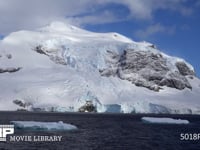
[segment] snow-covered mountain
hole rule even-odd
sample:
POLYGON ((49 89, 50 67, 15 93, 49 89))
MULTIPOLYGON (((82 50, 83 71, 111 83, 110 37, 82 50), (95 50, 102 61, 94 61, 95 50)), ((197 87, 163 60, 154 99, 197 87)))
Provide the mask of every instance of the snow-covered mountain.
POLYGON ((12 33, 0 41, 0 104, 0 110, 15 110, 21 108, 32 110, 63 111, 77 111, 87 100, 92 101, 97 108, 98 112, 146 113, 191 113, 195 114, 200 113, 200 80, 195 76, 195 72, 192 66, 181 58, 173 57, 163 53, 159 50, 153 44, 145 42, 135 42, 128 38, 117 33, 97 33, 91 32, 66 24, 59 22, 54 22, 47 26, 33 31, 20 31, 12 33))

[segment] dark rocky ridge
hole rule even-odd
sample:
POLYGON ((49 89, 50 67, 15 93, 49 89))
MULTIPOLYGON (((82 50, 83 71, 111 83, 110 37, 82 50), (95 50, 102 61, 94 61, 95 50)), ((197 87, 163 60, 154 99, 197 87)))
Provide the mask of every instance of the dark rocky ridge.
MULTIPOLYGON (((13 73, 18 71, 22 69, 22 67, 6 67, 4 68, 0 68, 0 73, 13 73)), ((0 58, 5 57, 8 59, 12 59, 13 55, 12 57, 12 54, 8 54, 10 53, 6 54, 3 54, 5 55, 0 54, 0 58)))
POLYGON ((59 57, 57 53, 56 52, 52 52, 47 49, 41 45, 39 45, 34 48, 32 49, 35 51, 40 54, 48 56, 50 59, 51 60, 55 62, 56 64, 67 65, 63 57, 59 57))
POLYGON ((185 76, 188 75, 195 75, 195 73, 191 70, 189 68, 184 62, 178 62, 177 61, 176 66, 178 69, 181 75, 185 76))
POLYGON ((7 68, 4 68, 6 69, 0 68, 0 73, 7 73, 5 72, 11 73, 19 71, 19 70, 23 68, 19 67, 17 68, 11 67, 7 68))
POLYGON ((86 103, 84 105, 80 107, 78 111, 81 112, 97 112, 96 108, 93 104, 92 101, 86 101, 86 103))
POLYGON ((108 56, 107 61, 107 63, 109 67, 98 71, 103 75, 101 76, 116 76, 120 78, 120 79, 127 80, 131 82, 137 86, 145 87, 151 90, 158 91, 163 88, 161 87, 163 86, 167 86, 173 88, 175 88, 181 90, 185 88, 189 88, 192 89, 192 88, 186 77, 187 75, 191 75, 191 76, 195 75, 194 71, 189 68, 184 62, 177 62, 175 66, 178 68, 174 71, 172 71, 171 67, 170 69, 167 63, 167 59, 160 53, 155 53, 148 51, 138 51, 131 49, 129 49, 124 51, 122 55, 119 55, 110 51, 108 51, 109 58, 108 56))

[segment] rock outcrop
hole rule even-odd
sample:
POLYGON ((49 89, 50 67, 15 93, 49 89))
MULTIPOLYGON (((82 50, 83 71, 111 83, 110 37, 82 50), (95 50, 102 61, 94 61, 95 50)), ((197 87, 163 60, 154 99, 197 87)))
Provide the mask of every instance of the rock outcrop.
POLYGON ((80 107, 78 111, 81 112, 97 112, 97 111, 95 107, 92 102, 93 101, 86 101, 86 103, 82 106, 80 107))
POLYGON ((109 67, 98 71, 103 75, 101 76, 116 76, 120 78, 120 79, 127 80, 131 82, 137 86, 145 87, 151 90, 158 91, 163 88, 161 87, 163 86, 167 86, 173 88, 175 88, 181 90, 185 88, 192 88, 186 77, 188 75, 195 75, 194 71, 189 68, 184 62, 177 62, 175 66, 169 66, 169 65, 166 58, 160 53, 154 53, 150 51, 138 51, 133 49, 124 50, 124 51, 122 55, 118 55, 109 51, 108 52, 109 58, 107 59, 107 63, 109 67), (173 70, 169 67, 175 67, 176 69, 172 71, 173 70))
POLYGON ((66 63, 64 58, 63 56, 59 56, 59 50, 60 52, 59 48, 58 50, 53 49, 55 50, 48 49, 41 45, 37 45, 39 46, 36 46, 33 50, 40 54, 48 56, 51 60, 55 62, 56 64, 67 65, 67 63, 66 63))
POLYGON ((177 61, 176 66, 178 69, 180 74, 184 76, 189 75, 195 75, 194 71, 189 68, 184 62, 178 62, 177 61))
POLYGON ((3 69, 5 68, 0 68, 0 73, 7 73, 5 72, 11 73, 19 71, 19 70, 23 68, 19 67, 17 68, 11 67, 7 68, 3 69))
POLYGON ((32 107, 32 103, 28 102, 23 101, 25 100, 21 100, 15 99, 17 100, 13 100, 13 103, 19 106, 20 108, 17 110, 24 110, 22 111, 26 110, 27 112, 28 107, 32 107))

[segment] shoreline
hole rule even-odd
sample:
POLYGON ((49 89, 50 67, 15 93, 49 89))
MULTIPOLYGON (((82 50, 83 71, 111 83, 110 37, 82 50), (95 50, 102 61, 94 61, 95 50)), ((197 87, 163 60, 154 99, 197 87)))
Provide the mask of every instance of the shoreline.
POLYGON ((3 113, 9 113, 26 114, 51 114, 68 115, 87 115, 85 116, 89 115, 100 116, 104 115, 109 116, 109 115, 116 116, 158 116, 162 117, 169 116, 178 116, 182 117, 189 116, 200 116, 200 114, 163 114, 147 113, 98 113, 82 112, 51 112, 43 111, 39 112, 33 111, 12 111, 0 110, 1 115, 3 113))

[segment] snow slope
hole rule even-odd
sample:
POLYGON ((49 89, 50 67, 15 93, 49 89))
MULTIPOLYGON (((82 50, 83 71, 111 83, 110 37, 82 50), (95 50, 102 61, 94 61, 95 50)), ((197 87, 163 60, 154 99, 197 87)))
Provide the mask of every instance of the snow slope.
POLYGON ((200 104, 199 100, 200 94, 200 80, 194 76, 185 76, 192 88, 185 88, 181 90, 164 86, 157 92, 148 89, 144 87, 139 87, 127 80, 123 80, 115 76, 108 77, 100 75, 99 70, 106 68, 113 68, 106 62, 112 61, 109 56, 108 51, 120 55, 127 49, 133 49, 139 51, 145 51, 157 54, 161 54, 166 59, 168 68, 170 68, 170 71, 176 72, 177 68, 175 66, 176 62, 184 62, 188 66, 190 70, 194 71, 193 67, 182 59, 169 56, 156 49, 151 43, 143 42, 135 42, 128 38, 116 33, 97 33, 91 32, 66 24, 59 22, 53 22, 52 24, 34 31, 20 31, 12 33, 0 41, 0 73, 0 84, 0 104, 0 110, 15 110, 20 108, 24 108, 30 110, 59 111, 76 111, 84 104, 86 100, 92 100, 98 112, 111 112, 134 113, 192 113, 196 114, 200 112, 200 104), (17 105, 12 101, 19 100, 17 105), (18 68, 21 68, 17 71, 14 71, 18 68))

